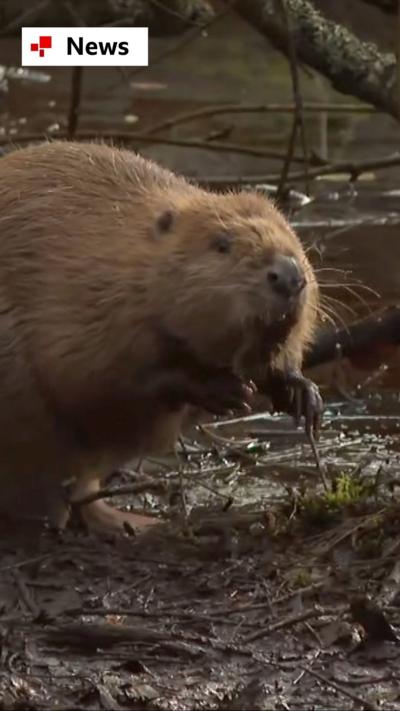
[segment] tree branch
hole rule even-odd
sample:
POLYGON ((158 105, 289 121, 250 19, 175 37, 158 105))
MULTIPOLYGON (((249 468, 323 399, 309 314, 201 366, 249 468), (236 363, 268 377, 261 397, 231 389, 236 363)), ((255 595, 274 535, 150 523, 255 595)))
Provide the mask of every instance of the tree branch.
POLYGON ((71 13, 81 18, 80 24, 84 24, 90 26, 105 25, 124 26, 149 26, 150 32, 155 35, 179 34, 190 26, 207 24, 215 14, 208 0, 133 0, 125 4, 112 3, 107 0, 69 0, 68 7, 63 3, 47 0, 36 3, 31 0, 2 0, 1 7, 1 18, 3 25, 2 34, 11 34, 18 30, 25 24, 33 23, 39 26, 71 26, 71 13))
MULTIPOLYGON (((291 20, 291 31, 298 58, 302 62, 326 76, 331 82, 335 89, 345 94, 350 94, 379 108, 398 118, 398 104, 396 94, 396 59, 394 54, 382 54, 374 44, 362 42, 347 29, 325 18, 317 11, 309 0, 286 0, 286 8, 291 20)), ((235 6, 237 11, 268 38, 275 47, 286 54, 287 48, 285 21, 279 9, 279 0, 238 0, 235 6)))
POLYGON ((396 14, 397 8, 397 0, 361 0, 368 4, 376 7, 385 13, 390 14, 396 14))
POLYGON ((400 307, 398 305, 389 307, 382 311, 355 322, 346 328, 336 329, 327 329, 320 332, 317 336, 315 343, 305 359, 305 368, 310 368, 336 359, 340 357, 349 357, 359 355, 365 356, 379 348, 392 346, 396 347, 400 346, 400 307))

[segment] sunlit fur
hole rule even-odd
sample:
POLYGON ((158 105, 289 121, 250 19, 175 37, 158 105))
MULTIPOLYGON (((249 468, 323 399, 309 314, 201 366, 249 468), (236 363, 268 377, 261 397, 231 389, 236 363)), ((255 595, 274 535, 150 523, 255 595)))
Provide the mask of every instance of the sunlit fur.
POLYGON ((61 478, 92 469, 94 478, 103 476, 123 459, 159 448, 159 440, 172 442, 181 424, 176 412, 169 420, 166 412, 147 424, 146 431, 121 449, 108 442, 104 450, 82 454, 71 435, 60 432, 53 405, 68 413, 72 423, 89 401, 110 406, 109 419, 113 419, 111 392, 121 392, 135 399, 135 385, 142 371, 156 365, 160 357, 158 335, 161 330, 183 339, 200 360, 240 367, 239 354, 256 339, 256 324, 271 325, 285 310, 268 285, 266 270, 277 254, 294 255, 302 265, 308 281, 286 338, 265 356, 265 367, 269 360, 300 367, 303 353, 313 336, 317 315, 318 290, 313 272, 300 243, 279 211, 265 197, 250 193, 218 195, 206 192, 135 154, 104 146, 55 142, 14 152, 0 161, 0 373, 1 390, 0 425, 0 483, 13 481, 20 490, 29 477, 36 483, 38 476, 61 478), (232 234, 231 251, 222 254, 212 247, 216 234, 232 234), (159 220, 167 210, 172 212, 172 220, 159 220))

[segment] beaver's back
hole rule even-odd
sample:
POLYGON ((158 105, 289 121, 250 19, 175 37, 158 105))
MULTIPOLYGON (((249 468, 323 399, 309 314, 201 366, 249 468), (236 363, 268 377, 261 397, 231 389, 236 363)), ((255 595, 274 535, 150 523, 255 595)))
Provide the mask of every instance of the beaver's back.
POLYGON ((125 247, 139 247, 141 232, 148 229, 162 194, 169 190, 180 192, 190 190, 188 183, 167 170, 131 152, 111 148, 104 145, 55 142, 31 147, 13 152, 0 161, 0 224, 1 228, 0 253, 2 258, 12 255, 19 256, 22 262, 29 241, 29 260, 37 250, 44 259, 50 248, 57 254, 67 255, 68 251, 82 251, 82 256, 90 256, 98 248, 111 255, 125 247), (124 221, 132 226, 131 230, 124 229, 124 221))
MULTIPOLYGON (((162 196, 169 191, 186 192, 191 186, 170 172, 132 153, 111 148, 104 145, 54 142, 14 152, 0 161, 0 279, 5 298, 11 306, 19 337, 23 339, 38 370, 51 379, 63 380, 65 389, 69 387, 72 373, 75 380, 77 370, 97 372, 103 377, 110 365, 110 348, 115 356, 131 346, 133 329, 142 327, 148 306, 148 288, 154 269, 151 229, 157 216, 164 205, 162 196)), ((136 343, 139 353, 139 337, 136 343)))

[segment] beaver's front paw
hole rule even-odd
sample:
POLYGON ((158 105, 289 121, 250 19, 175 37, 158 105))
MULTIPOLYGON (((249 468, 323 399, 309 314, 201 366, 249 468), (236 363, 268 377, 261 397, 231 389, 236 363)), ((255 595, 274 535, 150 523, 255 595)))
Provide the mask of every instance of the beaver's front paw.
POLYGON ((323 411, 323 401, 317 385, 300 374, 293 376, 289 383, 293 391, 293 413, 298 424, 302 415, 304 416, 306 432, 309 436, 312 432, 317 438, 319 435, 323 411))
POLYGON ((246 384, 239 378, 229 371, 221 370, 221 372, 206 376, 202 382, 197 384, 194 395, 194 405, 215 415, 222 415, 232 413, 236 411, 249 413, 251 410, 251 404, 255 391, 255 387, 253 383, 246 384))
POLYGON ((271 373, 265 391, 269 397, 275 410, 286 412, 295 417, 297 424, 299 423, 301 417, 304 416, 306 432, 309 436, 312 432, 318 438, 320 429, 323 411, 323 402, 317 386, 310 380, 304 377, 300 372, 292 371, 271 373))

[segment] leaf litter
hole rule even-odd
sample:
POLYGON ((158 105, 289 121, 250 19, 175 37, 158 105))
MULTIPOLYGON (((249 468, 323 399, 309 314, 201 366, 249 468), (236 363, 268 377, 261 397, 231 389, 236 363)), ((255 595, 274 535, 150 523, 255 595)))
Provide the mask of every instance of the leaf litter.
POLYGON ((64 533, 19 531, 17 541, 5 530, 0 539, 0 709, 134 709, 154 711, 201 709, 396 709, 400 702, 397 633, 400 624, 398 554, 400 545, 399 458, 394 433, 400 422, 400 409, 392 408, 391 419, 382 421, 370 402, 360 413, 354 403, 338 403, 329 408, 318 450, 330 483, 328 492, 321 485, 310 445, 288 418, 261 414, 231 421, 209 423, 180 442, 175 458, 137 462, 134 468, 115 474, 103 493, 117 506, 136 505, 159 514, 162 524, 139 536, 100 541, 76 526, 64 533))

